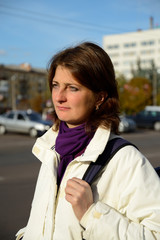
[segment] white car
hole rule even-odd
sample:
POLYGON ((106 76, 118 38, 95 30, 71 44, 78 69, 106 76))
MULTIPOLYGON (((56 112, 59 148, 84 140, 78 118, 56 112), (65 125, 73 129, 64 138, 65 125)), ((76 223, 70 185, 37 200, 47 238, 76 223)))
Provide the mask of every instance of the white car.
POLYGON ((4 134, 7 132, 25 133, 30 135, 31 137, 35 137, 39 135, 40 134, 42 134, 48 130, 53 124, 53 123, 54 122, 50 121, 43 120, 40 114, 31 110, 24 111, 22 110, 13 110, 1 115, 0 116, 0 135, 4 134))
POLYGON ((130 132, 134 132, 136 129, 136 125, 135 121, 124 116, 120 116, 120 117, 119 132, 121 133, 130 132))

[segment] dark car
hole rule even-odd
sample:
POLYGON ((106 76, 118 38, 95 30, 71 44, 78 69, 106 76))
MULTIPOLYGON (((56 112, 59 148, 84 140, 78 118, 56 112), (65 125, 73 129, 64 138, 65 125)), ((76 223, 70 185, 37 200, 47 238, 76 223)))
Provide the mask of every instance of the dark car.
POLYGON ((42 134, 48 130, 53 124, 53 122, 51 121, 47 121, 42 119, 42 116, 38 113, 31 110, 25 111, 19 110, 15 110, 13 111, 8 111, 7 113, 0 115, 0 135, 4 134, 7 132, 27 133, 28 134, 32 137, 35 137, 42 134))
POLYGON ((160 131, 160 107, 158 106, 148 106, 142 111, 132 116, 128 116, 131 118, 135 121, 138 128, 148 128, 153 129, 157 131, 160 131))

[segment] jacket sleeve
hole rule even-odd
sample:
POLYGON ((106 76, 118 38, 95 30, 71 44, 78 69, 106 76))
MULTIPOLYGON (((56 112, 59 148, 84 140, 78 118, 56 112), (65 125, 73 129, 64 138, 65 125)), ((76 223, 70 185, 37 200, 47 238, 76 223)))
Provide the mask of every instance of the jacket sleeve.
POLYGON ((115 195, 118 202, 116 209, 103 202, 99 201, 95 203, 90 207, 81 220, 81 225, 85 228, 83 238, 87 240, 95 240, 99 239, 104 240, 108 239, 121 240, 160 240, 160 179, 147 159, 139 152, 131 149, 127 154, 119 151, 123 157, 117 160, 115 174, 116 183, 115 190, 115 195))

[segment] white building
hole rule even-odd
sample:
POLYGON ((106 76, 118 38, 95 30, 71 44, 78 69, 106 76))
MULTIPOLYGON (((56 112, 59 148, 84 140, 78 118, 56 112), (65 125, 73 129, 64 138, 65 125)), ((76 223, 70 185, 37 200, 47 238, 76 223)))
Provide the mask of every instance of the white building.
POLYGON ((151 67, 151 63, 153 60, 155 65, 160 71, 160 29, 156 28, 158 29, 153 29, 128 33, 112 35, 108 35, 104 36, 103 41, 103 46, 104 50, 108 53, 114 65, 114 66, 116 73, 123 73, 126 78, 130 78, 131 76, 131 69, 136 69, 137 65, 137 60, 140 60, 141 64, 141 67, 145 69, 151 67))

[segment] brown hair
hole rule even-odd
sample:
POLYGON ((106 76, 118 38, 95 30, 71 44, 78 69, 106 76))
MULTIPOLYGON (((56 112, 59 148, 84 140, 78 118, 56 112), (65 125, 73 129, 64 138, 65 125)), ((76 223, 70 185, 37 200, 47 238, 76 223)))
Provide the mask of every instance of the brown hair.
MULTIPOLYGON (((95 44, 90 42, 85 42, 81 44, 74 47, 68 48, 60 52, 53 56, 49 63, 48 74, 48 78, 50 90, 52 91, 52 83, 55 73, 57 66, 61 66, 67 68, 72 74, 78 82, 86 87, 96 93, 104 92, 108 97, 104 100, 99 109, 94 111, 91 115, 89 119, 86 124, 86 128, 87 132, 91 132, 92 129, 96 129, 100 125, 107 129, 111 126, 111 130, 115 133, 118 133, 119 119, 119 100, 117 87, 117 83, 115 79, 115 74, 114 70, 113 65, 108 55, 102 48, 95 44)), ((56 128, 57 130, 59 126, 59 119, 54 111, 54 117, 56 128)))

